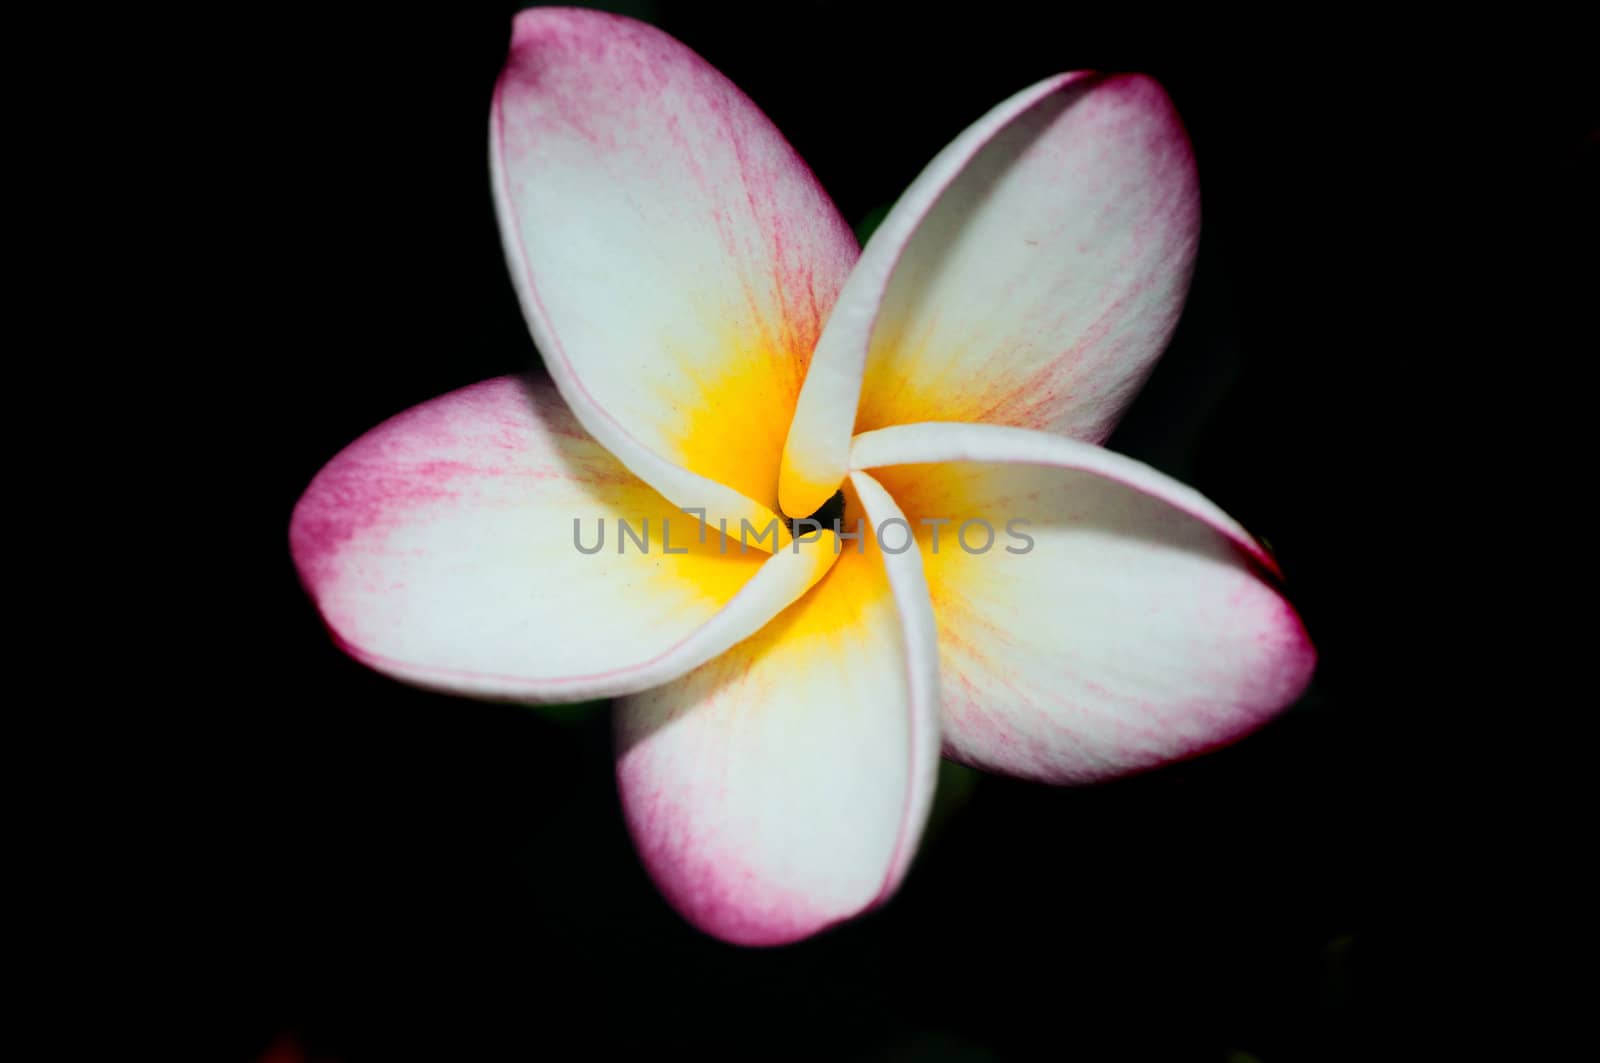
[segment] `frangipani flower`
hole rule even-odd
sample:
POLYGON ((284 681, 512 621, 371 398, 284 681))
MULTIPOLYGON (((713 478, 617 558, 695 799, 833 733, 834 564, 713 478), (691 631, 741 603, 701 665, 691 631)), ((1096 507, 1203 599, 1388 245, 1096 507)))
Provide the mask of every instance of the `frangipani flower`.
POLYGON ((630 832, 662 893, 691 923, 730 942, 768 944, 796 940, 884 902, 906 874, 930 808, 939 757, 1055 784, 1105 779, 1191 755, 1241 736, 1302 692, 1315 655, 1296 614, 1274 587, 1274 561, 1240 526, 1194 490, 1100 446, 1168 340, 1187 287, 1198 230, 1197 184, 1189 143, 1164 91, 1143 76, 1058 75, 1005 100, 933 159, 862 249, 804 163, 745 95, 680 43, 619 16, 549 8, 519 15, 491 114, 492 181, 508 260, 527 320, 555 384, 496 378, 425 403, 377 427, 336 456, 317 476, 293 513, 290 544, 302 578, 339 645, 364 664, 411 683, 472 696, 535 703, 616 697, 618 783, 630 832), (839 506, 838 529, 737 542, 738 531, 839 506), (605 526, 615 543, 586 554, 574 531, 605 526), (984 526, 1023 531, 980 552, 984 526), (620 536, 622 522, 652 538, 646 551, 620 536))

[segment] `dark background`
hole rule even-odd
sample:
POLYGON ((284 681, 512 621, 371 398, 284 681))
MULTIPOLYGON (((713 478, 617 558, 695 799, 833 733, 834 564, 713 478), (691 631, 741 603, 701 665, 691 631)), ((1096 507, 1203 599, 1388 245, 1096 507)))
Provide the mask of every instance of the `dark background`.
MULTIPOLYGON (((504 269, 488 187, 486 124, 514 4, 257 17, 212 39, 213 90, 184 117, 217 147, 204 172, 231 190, 212 210, 221 239, 211 329, 214 442, 192 460, 227 465, 226 554, 184 646, 196 667, 162 691, 182 729, 167 814, 178 874, 167 891, 186 989, 168 1001, 175 1036, 217 1059, 565 1058, 567 1051, 744 1058, 1320 1060, 1384 1055, 1384 1001, 1398 976, 1372 922, 1399 885, 1386 838, 1412 813, 1384 754, 1399 723, 1423 710, 1401 660, 1411 592, 1382 561, 1425 553, 1429 527, 1390 503, 1432 459, 1402 395, 1445 339, 1433 307, 1456 264, 1462 159, 1500 167, 1530 129, 1501 113, 1470 58, 1323 20, 1173 23, 1149 11, 1097 16, 1078 5, 981 4, 941 17, 924 5, 659 3, 631 7, 690 45, 747 91, 797 146, 852 224, 890 202, 942 145, 992 104, 1044 75, 1075 68, 1147 71, 1165 84, 1196 143, 1205 221, 1194 288, 1172 347, 1111 444, 1192 483, 1274 546, 1322 659, 1308 696, 1258 735, 1205 759, 1096 789, 1052 789, 986 776, 945 806, 901 892, 886 909, 793 947, 754 952, 722 945, 686 927, 658 896, 630 849, 614 790, 605 711, 548 712, 429 696, 372 675, 334 650, 297 583, 285 541, 291 506, 323 461, 382 418, 455 387, 537 363, 504 269)), ((1593 133, 1550 141, 1567 196, 1594 172, 1593 133)), ((1531 131, 1587 129, 1557 92, 1531 131)))

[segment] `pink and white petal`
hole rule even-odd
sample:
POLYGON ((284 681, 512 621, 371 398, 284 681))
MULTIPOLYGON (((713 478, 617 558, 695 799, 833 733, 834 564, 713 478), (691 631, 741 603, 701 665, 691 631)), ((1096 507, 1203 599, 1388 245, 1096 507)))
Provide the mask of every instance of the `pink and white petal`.
POLYGON ((1084 783, 1145 769, 1237 740, 1298 698, 1309 681, 1317 655, 1295 611, 1269 580, 1264 550, 1203 496, 1138 463, 1064 437, 996 427, 946 424, 885 429, 858 438, 855 454, 916 523, 939 634, 945 755, 974 766, 1047 782, 1084 783))
POLYGON ((748 98, 689 49, 654 28, 618 16, 572 9, 537 9, 520 13, 493 105, 491 139, 495 199, 514 283, 547 366, 581 423, 630 469, 679 506, 706 508, 712 518, 768 520, 777 505, 777 480, 784 436, 818 333, 859 250, 853 236, 805 164, 748 98))
POLYGON ((1169 506, 1209 525, 1277 577, 1282 575, 1274 557, 1234 519, 1198 491, 1136 460, 1101 447, 1054 434, 996 425, 934 422, 896 426, 862 433, 851 442, 850 463, 853 470, 913 464, 968 462, 1045 465, 1095 474, 1162 501, 1169 506))
POLYGON ((909 756, 914 774, 896 854, 879 900, 886 899, 899 885, 914 856, 932 806, 937 778, 940 743, 939 675, 936 625, 920 551, 914 548, 910 522, 882 486, 868 474, 857 471, 849 477, 873 535, 873 545, 882 558, 898 612, 907 653, 907 685, 911 727, 909 756), (876 534, 894 520, 904 525, 906 537, 885 546, 876 534))
POLYGON ((994 138, 1040 103, 1086 75, 1066 73, 1036 84, 1001 102, 944 148, 906 190, 874 231, 843 288, 817 344, 788 435, 783 460, 780 488, 781 509, 789 514, 810 514, 832 495, 848 471, 848 455, 871 341, 897 263, 942 195, 994 138))
POLYGON ((870 240, 823 335, 792 431, 785 473, 800 508, 843 464, 846 435, 896 424, 942 420, 1001 424, 1056 431, 1097 443, 1108 434, 1170 338, 1185 296, 1199 231, 1198 189, 1191 148, 1172 105, 1159 85, 1144 76, 1079 74, 1051 78, 1008 100, 964 133, 924 171, 870 240))
MULTIPOLYGON (((627 822, 645 865, 667 899, 691 924, 728 942, 770 946, 800 939, 885 902, 897 888, 914 854, 931 805, 939 757, 936 648, 933 624, 917 551, 882 555, 868 530, 860 548, 846 542, 836 564, 810 592, 750 639, 681 679, 618 703, 618 779, 627 822)), ((871 512, 896 512, 882 491, 863 476, 871 512)), ((847 529, 864 513, 848 485, 847 529)))
POLYGON ((506 376, 453 392, 394 417, 351 444, 319 472, 295 508, 290 527, 291 550, 301 577, 338 644, 359 661, 401 680, 446 692, 520 701, 570 701, 633 692, 679 676, 751 634, 819 579, 831 559, 797 552, 742 551, 678 510, 623 466, 579 425, 552 386, 506 376), (623 540, 623 520, 634 536, 623 540))

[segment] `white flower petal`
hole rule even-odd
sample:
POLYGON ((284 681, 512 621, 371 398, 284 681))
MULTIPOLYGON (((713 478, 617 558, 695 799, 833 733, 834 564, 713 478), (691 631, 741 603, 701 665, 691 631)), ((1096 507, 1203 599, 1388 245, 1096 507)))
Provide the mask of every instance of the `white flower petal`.
MULTIPOLYGON (((618 778, 628 824, 641 855, 663 894, 687 919, 710 934, 741 944, 778 944, 799 939, 883 902, 894 892, 910 863, 930 807, 938 760, 937 668, 933 624, 916 550, 882 557, 868 532, 861 553, 847 540, 836 564, 808 594, 754 636, 684 678, 624 700, 618 706, 618 778)), ((895 510, 881 490, 862 476, 866 509, 879 519, 895 510)), ((862 509, 853 502, 846 514, 847 533, 862 509)))
POLYGON ((1271 558, 1238 525, 1196 492, 1133 460, 1051 433, 981 425, 931 424, 885 429, 858 437, 853 452, 916 523, 938 626, 945 754, 977 767, 1052 782, 1085 782, 1131 772, 1201 752, 1241 737, 1297 698, 1309 681, 1316 655, 1299 618, 1265 572, 1271 558))
POLYGON ((763 526, 775 510, 778 470, 785 433, 821 325, 858 253, 853 236, 804 163, 746 96, 686 47, 651 27, 615 16, 571 9, 535 9, 520 14, 494 103, 491 133, 495 197, 514 284, 549 370, 582 424, 630 469, 676 504, 763 526))
POLYGON ((843 477, 850 435, 896 424, 941 420, 1001 424, 1056 431, 1094 442, 1103 440, 1165 346, 1179 315, 1198 237, 1198 188, 1188 139, 1164 91, 1145 76, 1072 74, 1051 78, 1007 100, 958 137, 915 181, 871 238, 822 335, 790 432, 780 493, 785 512, 806 512, 843 477))
POLYGON ((355 658, 398 679, 449 692, 528 701, 569 701, 636 691, 679 676, 747 636, 803 593, 832 560, 809 553, 742 551, 705 530, 632 474, 578 425, 552 386, 502 377, 448 394, 392 418, 347 447, 320 472, 299 501, 291 522, 291 547, 301 578, 338 643, 355 658), (649 545, 647 553, 620 531, 623 522, 649 545), (593 547, 602 533, 605 547, 592 555, 578 549, 593 547))

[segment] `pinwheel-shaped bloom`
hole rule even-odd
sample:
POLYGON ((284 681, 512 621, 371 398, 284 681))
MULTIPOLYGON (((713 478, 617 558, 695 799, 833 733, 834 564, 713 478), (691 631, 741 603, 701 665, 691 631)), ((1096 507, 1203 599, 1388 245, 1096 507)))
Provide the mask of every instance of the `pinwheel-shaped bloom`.
POLYGON ((1302 692, 1315 658, 1298 616, 1274 588, 1274 561, 1239 525, 1193 490, 1100 446, 1167 341, 1180 311, 1198 236, 1193 153, 1168 97, 1149 78, 1073 73, 1048 79, 1003 102, 934 158, 862 249, 806 166, 751 101, 671 37, 627 19, 566 9, 521 14, 491 112, 492 179, 505 247, 524 312, 555 386, 509 377, 467 387, 400 414, 353 443, 319 473, 294 512, 290 543, 303 580, 340 646, 363 663, 403 680, 444 691, 531 703, 616 697, 617 775, 629 831, 660 890, 690 922, 730 942, 775 943, 797 939, 884 902, 905 876, 929 810, 940 754, 985 769, 1053 783, 1098 780, 1184 757, 1239 737, 1302 692), (841 522, 818 533, 773 523, 821 512, 841 522))

